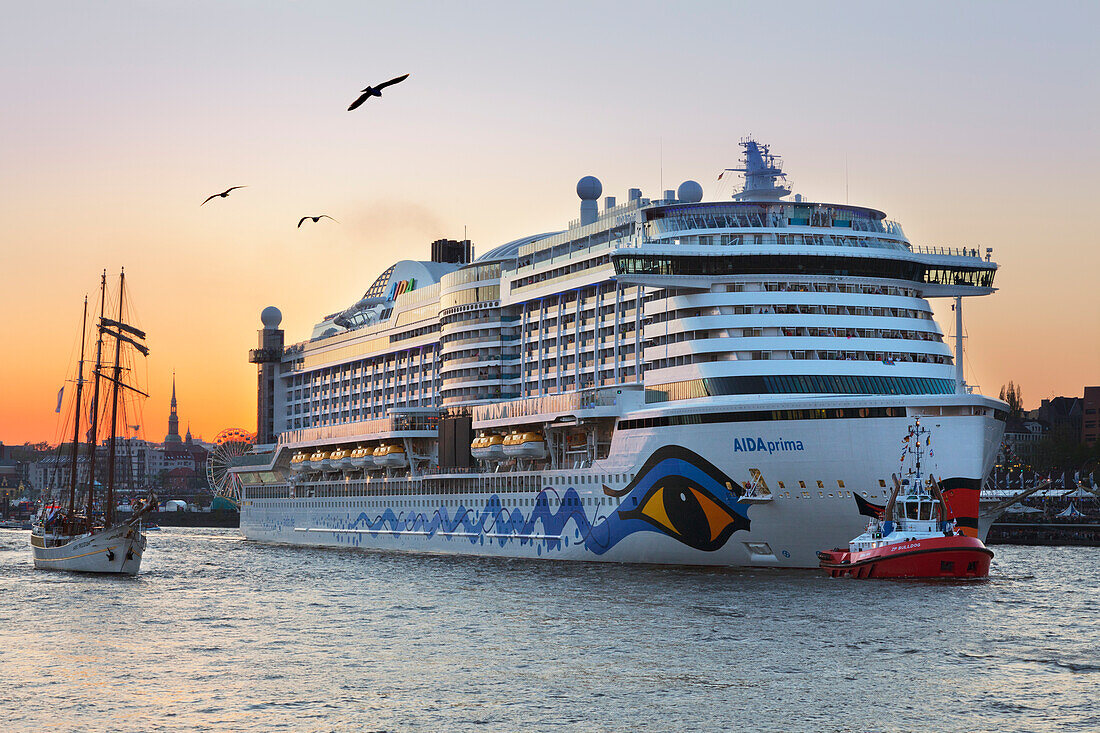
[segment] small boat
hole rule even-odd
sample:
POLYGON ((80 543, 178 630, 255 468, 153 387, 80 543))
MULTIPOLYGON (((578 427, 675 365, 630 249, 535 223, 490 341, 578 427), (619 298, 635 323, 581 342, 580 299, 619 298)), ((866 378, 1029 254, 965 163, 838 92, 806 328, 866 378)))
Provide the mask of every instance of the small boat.
POLYGON ((373 455, 374 462, 377 466, 392 468, 400 468, 407 465, 407 460, 404 447, 398 444, 383 444, 374 450, 373 455))
POLYGON ((309 459, 309 455, 303 452, 297 452, 292 458, 290 464, 290 470, 295 473, 299 473, 304 471, 308 468, 307 464, 309 459))
POLYGON ((503 451, 506 456, 516 458, 546 459, 548 452, 547 444, 542 434, 534 431, 512 432, 503 439, 503 451))
POLYGON ((331 466, 329 464, 329 452, 323 451, 317 451, 311 455, 308 463, 311 469, 315 471, 326 471, 331 470, 331 466))
POLYGON ((484 433, 474 438, 471 444, 471 454, 474 459, 479 460, 500 460, 504 458, 504 436, 492 433, 484 433))
POLYGON ((361 446, 356 448, 351 452, 350 457, 351 463, 353 467, 361 469, 370 468, 374 466, 373 452, 373 448, 361 446))
MULTIPOLYGON (((922 443, 927 446, 928 430, 921 427, 918 418, 906 438, 906 451, 916 454, 916 468, 904 482, 893 476, 894 487, 888 502, 879 515, 871 517, 866 532, 850 541, 847 550, 840 548, 817 552, 821 567, 835 577, 876 578, 937 578, 970 579, 987 577, 993 553, 978 538, 963 535, 948 518, 950 513, 935 478, 929 474, 927 481, 921 474, 922 443)), ((867 503, 874 513, 879 507, 867 503)))

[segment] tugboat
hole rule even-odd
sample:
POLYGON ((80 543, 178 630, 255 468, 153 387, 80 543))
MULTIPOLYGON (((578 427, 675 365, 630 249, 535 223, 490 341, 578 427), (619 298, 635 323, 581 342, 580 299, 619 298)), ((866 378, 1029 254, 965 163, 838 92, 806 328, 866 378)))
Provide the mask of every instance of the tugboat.
MULTIPOLYGON (((918 417, 904 439, 907 454, 915 456, 915 464, 903 481, 893 474, 894 487, 888 502, 879 515, 871 518, 866 532, 851 540, 847 550, 841 548, 818 552, 821 567, 833 577, 917 579, 922 578, 974 579, 987 577, 993 554, 980 539, 963 535, 948 518, 949 512, 937 482, 931 474, 925 479, 921 471, 921 462, 930 437, 928 429, 921 427, 918 417)), ((872 511, 876 513, 880 508, 868 503, 872 511)))

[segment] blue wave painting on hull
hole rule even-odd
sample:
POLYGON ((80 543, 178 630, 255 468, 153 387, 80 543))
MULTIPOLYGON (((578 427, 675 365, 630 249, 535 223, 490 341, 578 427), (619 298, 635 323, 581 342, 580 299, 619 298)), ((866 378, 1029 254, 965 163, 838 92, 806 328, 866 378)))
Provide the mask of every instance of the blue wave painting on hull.
POLYGON ((519 508, 505 509, 498 495, 492 495, 481 510, 463 507, 437 509, 431 513, 399 514, 388 508, 373 516, 363 512, 345 527, 336 526, 334 533, 340 541, 359 546, 363 530, 374 536, 389 534, 396 536, 416 535, 428 538, 440 536, 473 544, 495 543, 502 547, 512 542, 553 550, 569 545, 568 531, 572 522, 575 539, 596 556, 604 554, 628 535, 644 531, 659 532, 701 551, 714 551, 722 547, 735 531, 750 529, 746 506, 735 501, 741 488, 700 455, 680 446, 664 446, 652 454, 632 481, 620 491, 603 488, 606 495, 622 497, 617 508, 604 515, 602 507, 586 507, 576 489, 569 488, 559 495, 554 488, 546 488, 537 495, 534 506, 526 516, 519 508), (561 500, 552 508, 551 497, 561 500), (586 508, 595 514, 590 521, 586 508))

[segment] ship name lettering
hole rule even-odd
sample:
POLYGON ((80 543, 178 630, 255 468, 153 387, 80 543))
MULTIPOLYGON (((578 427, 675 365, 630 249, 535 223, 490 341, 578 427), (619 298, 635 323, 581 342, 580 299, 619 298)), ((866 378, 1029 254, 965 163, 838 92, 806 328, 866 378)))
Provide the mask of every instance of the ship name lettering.
POLYGON ((803 442, 798 440, 788 440, 780 439, 773 441, 766 441, 762 438, 746 437, 748 438, 734 438, 732 452, 765 452, 770 453, 788 451, 804 451, 803 442))

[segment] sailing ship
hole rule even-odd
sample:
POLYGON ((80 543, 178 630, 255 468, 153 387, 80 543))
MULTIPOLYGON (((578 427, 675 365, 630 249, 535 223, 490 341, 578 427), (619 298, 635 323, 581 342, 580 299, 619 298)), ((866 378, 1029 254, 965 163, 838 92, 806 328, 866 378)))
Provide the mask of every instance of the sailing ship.
POLYGON ((73 405, 73 423, 67 498, 58 504, 47 500, 32 526, 31 541, 35 568, 43 569, 134 575, 138 573, 147 541, 141 530, 141 519, 157 505, 154 495, 133 505, 131 514, 124 519, 116 515, 116 445, 121 403, 129 396, 146 394, 129 383, 124 364, 129 364, 132 351, 147 357, 146 333, 125 322, 125 275, 124 271, 119 274, 118 310, 116 318, 108 318, 105 312, 107 295, 105 271, 101 277, 100 312, 96 328, 97 333, 95 363, 92 372, 92 398, 84 403, 85 369, 85 336, 87 329, 87 297, 84 302, 80 354, 73 405), (96 496, 96 452, 101 410, 109 419, 106 469, 107 475, 102 496, 96 496), (87 482, 84 497, 78 493, 78 466, 81 447, 81 417, 85 408, 90 413, 87 440, 83 445, 87 452, 87 482), (113 348, 113 361, 107 362, 104 357, 113 348), (109 393, 101 405, 101 389, 109 393))
POLYGON ((893 474, 894 488, 886 506, 882 508, 864 501, 862 507, 871 517, 866 532, 851 540, 847 550, 840 548, 818 553, 821 568, 827 570, 832 577, 879 578, 983 578, 987 576, 993 554, 979 538, 963 535, 953 520, 938 483, 931 474, 925 480, 921 467, 924 450, 929 446, 930 432, 917 418, 905 437, 905 454, 915 456, 915 464, 908 469, 908 475, 902 482, 893 474))

